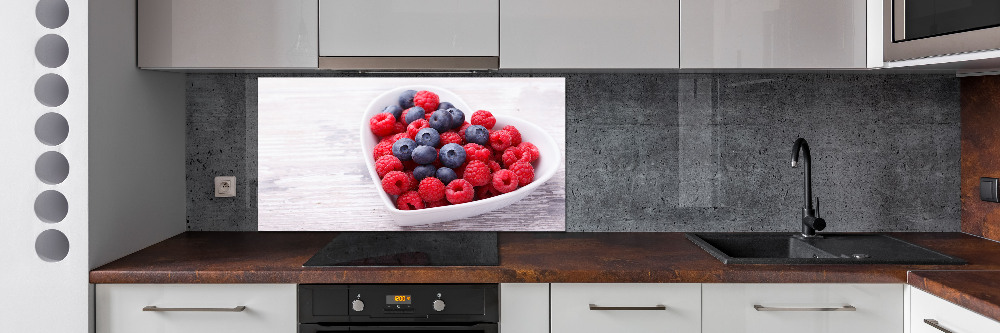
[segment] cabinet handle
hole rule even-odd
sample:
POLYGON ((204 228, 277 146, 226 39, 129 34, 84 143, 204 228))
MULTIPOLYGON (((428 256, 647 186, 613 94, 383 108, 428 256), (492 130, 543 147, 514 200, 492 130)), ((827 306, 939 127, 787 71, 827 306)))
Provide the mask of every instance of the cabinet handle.
POLYGON ((954 333, 954 332, 941 326, 937 320, 931 319, 925 319, 922 321, 928 325, 941 331, 947 333, 954 333))
POLYGON ((589 304, 590 310, 666 310, 666 305, 659 305, 644 307, 614 307, 600 306, 593 304, 589 304))
POLYGON ((184 312, 182 311, 191 312, 243 312, 246 308, 246 306, 238 306, 231 308, 162 308, 155 306, 144 306, 142 311, 169 312, 184 312))
POLYGON ((769 307, 757 304, 755 304, 753 308, 757 311, 782 311, 786 312, 793 311, 855 311, 857 310, 854 306, 850 305, 846 305, 841 307, 769 307))

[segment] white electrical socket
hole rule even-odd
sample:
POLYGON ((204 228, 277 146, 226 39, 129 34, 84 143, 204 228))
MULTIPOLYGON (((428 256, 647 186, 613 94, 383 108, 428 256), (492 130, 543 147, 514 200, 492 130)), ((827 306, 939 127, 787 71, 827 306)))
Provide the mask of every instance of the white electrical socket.
POLYGON ((236 186, 235 188, 236 176, 220 176, 215 178, 215 197, 236 197, 236 186))

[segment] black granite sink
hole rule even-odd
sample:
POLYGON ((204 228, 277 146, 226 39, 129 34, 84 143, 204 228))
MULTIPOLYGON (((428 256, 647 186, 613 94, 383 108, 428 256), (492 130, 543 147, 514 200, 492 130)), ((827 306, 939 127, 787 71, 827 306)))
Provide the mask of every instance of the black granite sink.
POLYGON ((889 236, 878 234, 826 234, 819 238, 800 238, 792 233, 687 233, 687 238, 725 264, 904 264, 927 265, 957 265, 966 264, 965 260, 943 254, 889 236))

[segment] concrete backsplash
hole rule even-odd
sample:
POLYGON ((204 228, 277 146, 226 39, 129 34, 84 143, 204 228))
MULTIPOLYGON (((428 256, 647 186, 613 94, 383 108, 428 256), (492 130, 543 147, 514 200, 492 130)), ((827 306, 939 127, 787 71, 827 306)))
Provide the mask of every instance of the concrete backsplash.
MULTIPOLYGON (((960 227, 959 171, 960 165, 959 80, 953 76, 850 73, 770 74, 546 74, 535 76, 566 76, 567 150, 567 231, 797 231, 802 201, 802 170, 790 168, 792 142, 798 137, 809 139, 813 160, 813 193, 821 199, 821 214, 829 223, 828 231, 958 231, 960 227)), ((187 213, 189 230, 256 230, 256 77, 277 75, 237 74, 189 74, 187 78, 187 213), (238 198, 213 198, 212 179, 220 175, 236 175, 238 198)))

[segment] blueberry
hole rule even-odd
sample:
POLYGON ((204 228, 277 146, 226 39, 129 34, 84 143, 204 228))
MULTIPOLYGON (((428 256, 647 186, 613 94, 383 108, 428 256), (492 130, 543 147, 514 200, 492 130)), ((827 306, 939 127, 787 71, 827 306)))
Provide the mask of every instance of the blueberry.
POLYGON ((417 145, 415 141, 411 139, 407 138, 403 138, 398 140, 393 144, 392 149, 392 154, 396 157, 402 161, 410 160, 413 150, 417 145))
POLYGON ((438 131, 432 128, 424 128, 419 131, 416 136, 415 139, 418 145, 425 146, 437 147, 440 142, 440 136, 438 131))
POLYGON ((441 102, 440 101, 438 110, 446 110, 450 108, 454 108, 454 106, 452 103, 448 102, 441 102))
POLYGON ((489 139, 489 132, 484 126, 478 125, 470 125, 466 130, 466 142, 474 143, 488 147, 489 139))
POLYGON ((437 169, 435 176, 440 180, 446 185, 457 178, 457 175, 453 169, 446 167, 442 167, 437 169))
POLYGON ((419 164, 428 164, 433 163, 437 156, 437 151, 434 147, 430 146, 423 145, 417 147, 413 149, 411 157, 413 161, 419 164))
POLYGON ((435 174, 437 168, 432 165, 429 164, 425 165, 420 165, 415 168, 413 172, 413 175, 416 180, 419 181, 427 177, 433 177, 435 174))
POLYGON ((408 124, 419 119, 424 119, 425 114, 425 110, 421 107, 413 107, 408 109, 405 118, 405 123, 408 124))
POLYGON ((447 167, 452 168, 457 168, 462 165, 465 161, 466 157, 466 153, 463 147, 455 143, 450 143, 443 146, 440 151, 439 156, 442 164, 447 167))
POLYGON ((401 108, 397 105, 390 105, 386 107, 385 107, 382 113, 389 113, 393 115, 395 120, 399 121, 402 113, 402 108, 401 108))
POLYGON ((398 100, 400 108, 405 110, 414 106, 414 97, 417 91, 413 90, 406 90, 399 96, 398 100))
POLYGON ((429 122, 431 128, 436 129, 439 133, 446 131, 451 128, 451 117, 446 111, 442 110, 438 110, 431 114, 429 122))
POLYGON ((456 129, 461 127, 465 121, 465 117, 464 112, 456 108, 450 108, 445 110, 449 115, 451 119, 452 128, 456 128, 456 129))

